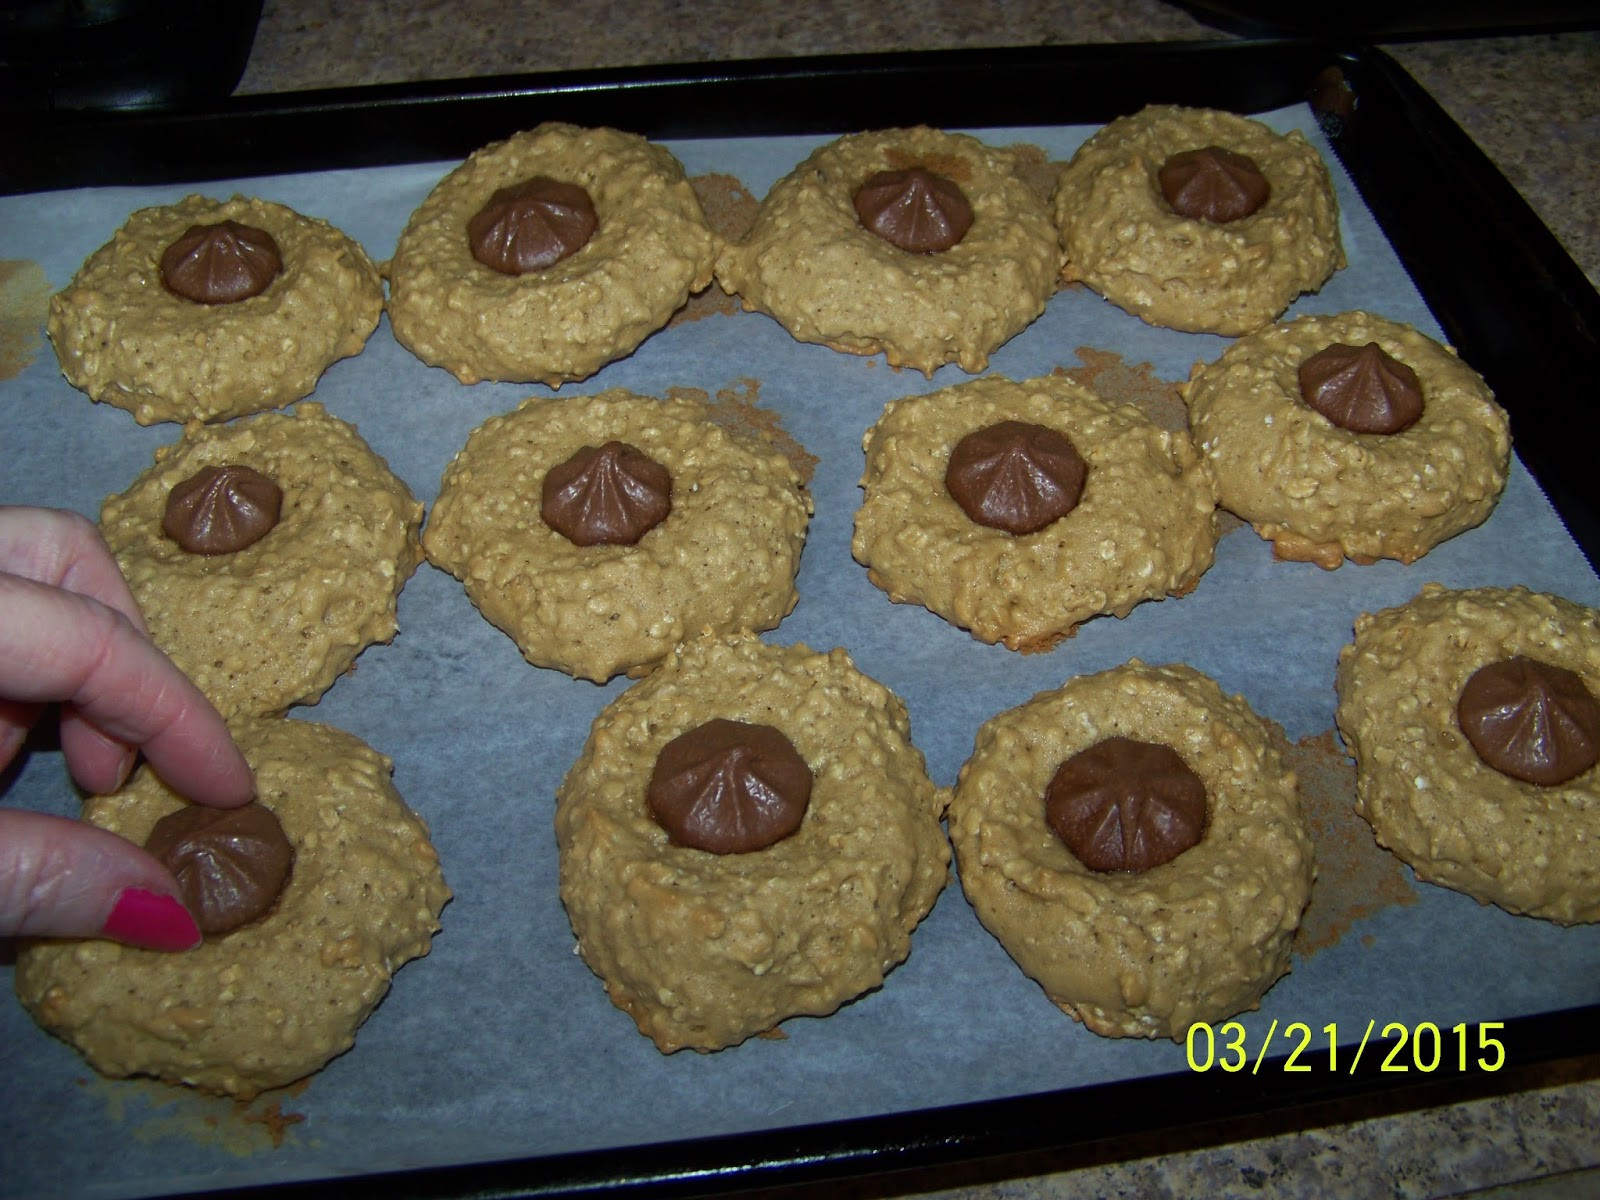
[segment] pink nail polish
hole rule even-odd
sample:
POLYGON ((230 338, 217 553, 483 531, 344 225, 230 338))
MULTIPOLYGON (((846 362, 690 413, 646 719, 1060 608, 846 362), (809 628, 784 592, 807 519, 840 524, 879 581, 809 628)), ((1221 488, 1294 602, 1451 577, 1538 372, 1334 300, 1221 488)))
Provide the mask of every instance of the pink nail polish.
POLYGON ((168 951, 182 951, 192 949, 201 943, 202 936, 192 916, 180 902, 171 896, 131 887, 121 892, 102 930, 103 935, 114 940, 145 948, 168 951))

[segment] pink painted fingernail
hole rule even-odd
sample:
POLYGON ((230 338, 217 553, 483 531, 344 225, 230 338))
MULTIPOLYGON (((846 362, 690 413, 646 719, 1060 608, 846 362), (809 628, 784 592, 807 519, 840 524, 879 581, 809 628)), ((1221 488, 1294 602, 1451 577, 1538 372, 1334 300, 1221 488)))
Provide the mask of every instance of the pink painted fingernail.
POLYGON ((145 948, 168 951, 183 951, 192 949, 201 943, 202 936, 193 918, 181 902, 170 896, 131 886, 120 894, 102 930, 103 935, 117 941, 145 948))

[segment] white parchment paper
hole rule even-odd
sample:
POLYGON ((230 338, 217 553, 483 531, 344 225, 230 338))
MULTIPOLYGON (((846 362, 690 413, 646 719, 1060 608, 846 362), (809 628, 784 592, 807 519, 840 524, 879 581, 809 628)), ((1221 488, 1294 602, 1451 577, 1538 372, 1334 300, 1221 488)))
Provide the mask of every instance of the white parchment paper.
MULTIPOLYGON (((758 1039, 712 1056, 658 1054, 577 958, 557 890, 552 797, 595 715, 627 682, 600 687, 526 665, 510 641, 478 616, 454 580, 425 564, 402 593, 395 643, 370 649, 318 705, 292 715, 346 728, 394 759, 397 788, 429 823, 454 895, 431 955, 406 967, 350 1051, 304 1085, 246 1110, 157 1084, 99 1081, 72 1049, 40 1031, 15 1002, 0 996, 0 1194, 11 1196, 145 1194, 612 1147, 892 1112, 1185 1070, 1182 1045, 1101 1039, 1059 1013, 978 924, 953 880, 885 987, 827 1018, 788 1021, 783 1040, 758 1039)), ((953 366, 931 379, 796 341, 759 314, 718 314, 672 326, 562 398, 620 385, 658 396, 671 386, 747 391, 820 460, 811 486, 817 507, 799 578, 800 605, 770 640, 849 649, 859 667, 903 696, 935 781, 951 784, 983 720, 1071 677, 1138 658, 1192 663, 1299 738, 1332 728, 1335 659, 1359 612, 1406 601, 1431 579, 1455 586, 1522 583, 1597 605, 1600 586, 1534 482, 1519 465, 1493 518, 1415 563, 1338 569, 1277 562, 1248 527, 1230 532, 1193 594, 1088 623, 1051 653, 1023 657, 980 643, 919 608, 890 605, 848 553, 864 432, 890 398, 961 382, 953 366)), ((1357 1037, 1368 1022, 1477 1022, 1591 1002, 1600 996, 1600 928, 1560 929, 1418 883, 1414 903, 1380 905, 1336 944, 1304 956, 1244 1022, 1258 1041, 1273 1020, 1357 1037)), ((105 494, 125 488, 178 428, 144 427, 68 387, 43 336, 31 366, 0 384, 0 502, 63 506, 94 516, 105 494)), ((363 353, 330 369, 314 397, 351 422, 429 504, 445 466, 475 426, 540 388, 457 382, 401 350, 383 323, 363 353)), ((1222 351, 1225 339, 1153 329, 1081 289, 1057 294, 1040 320, 995 355, 989 371, 1021 379, 1077 364, 1079 346, 1112 352, 1170 382, 1222 351)), ((0 258, 36 261, 54 289, 136 209, 198 190, 179 185, 0 198, 0 258)), ((260 194, 332 221, 384 260, 411 211, 452 163, 239 180, 203 190, 260 194)), ((1381 232, 1336 164, 1349 267, 1290 313, 1365 308, 1439 332, 1381 232)), ((733 174, 757 197, 824 138, 672 142, 690 174, 733 174)), ((39 745, 6 780, 2 802, 68 813, 78 806, 58 755, 39 745)), ((980 130, 989 142, 1029 142, 1064 160, 1089 129, 980 130)), ((1322 142, 1306 109, 1264 116, 1322 142)))

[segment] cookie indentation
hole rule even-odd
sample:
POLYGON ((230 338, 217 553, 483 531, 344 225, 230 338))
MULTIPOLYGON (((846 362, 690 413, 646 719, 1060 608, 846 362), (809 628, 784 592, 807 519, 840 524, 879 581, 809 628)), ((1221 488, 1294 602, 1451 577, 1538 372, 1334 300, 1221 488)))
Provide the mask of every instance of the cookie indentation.
POLYGON ((159 265, 162 282, 169 291, 193 302, 210 305, 236 302, 261 294, 282 271, 283 263, 278 245, 269 232, 228 219, 217 223, 192 225, 162 253, 159 265))
POLYGON ((151 831, 144 848, 170 869, 180 885, 183 900, 204 935, 223 935, 260 917, 274 905, 290 875, 295 853, 277 817, 267 807, 253 802, 237 808, 221 809, 192 804, 160 818, 151 831))
POLYGON ((961 241, 973 222, 972 208, 958 184, 921 166, 904 169, 878 172, 867 179, 854 195, 853 204, 863 226, 900 249, 920 254, 946 251, 961 241))
POLYGON ((592 200, 583 187, 536 175, 522 183, 498 189, 468 223, 467 232, 474 259, 506 275, 519 275, 541 270, 567 258, 587 244, 599 226, 592 200))
POLYGON ((1358 347, 1336 342, 1302 361, 1297 371, 1301 394, 1306 403, 1341 428, 1357 433, 1394 434, 1413 426, 1423 413, 1424 401, 1421 383, 1414 369, 1390 355, 1375 340, 1358 347))
POLYGON ((1485 665, 1469 678, 1458 700, 1458 720, 1465 736, 1486 764, 1502 774, 1541 786, 1556 786, 1576 778, 1600 761, 1600 704, 1576 672, 1520 654, 1485 665))
POLYGON ((953 450, 945 476, 946 490, 976 523, 1019 535, 1034 533, 1054 523, 1078 506, 1089 467, 1067 436, 1047 426, 1009 419, 966 434, 953 450))
POLYGON ((1239 220, 1259 210, 1270 197, 1271 184, 1251 157, 1215 145, 1180 152, 1168 158, 1158 172, 1158 180, 1163 196, 1174 212, 1181 216, 1220 224, 1239 220))
POLYGON ((1172 747, 1119 736, 1104 740, 1070 757, 1060 765, 1046 792, 1046 819, 1052 829, 1077 859, 1092 870, 1143 872, 1171 861, 1198 843, 1206 826, 1206 786, 1172 747))
POLYGON ((541 516, 545 523, 577 546, 608 545, 633 545, 670 515, 672 480, 670 470, 632 445, 613 438, 597 448, 586 445, 548 471, 542 486, 541 516))
POLYGON ((648 808, 674 844, 723 855, 759 851, 795 833, 804 817, 812 791, 813 774, 790 740, 779 730, 770 725, 716 718, 675 737, 663 747, 656 760, 646 795, 648 808))
POLYGON ((162 531, 186 552, 203 555, 216 555, 236 552, 256 543, 278 525, 283 497, 282 489, 269 477, 243 463, 207 466, 177 485, 169 492, 162 520, 162 531))

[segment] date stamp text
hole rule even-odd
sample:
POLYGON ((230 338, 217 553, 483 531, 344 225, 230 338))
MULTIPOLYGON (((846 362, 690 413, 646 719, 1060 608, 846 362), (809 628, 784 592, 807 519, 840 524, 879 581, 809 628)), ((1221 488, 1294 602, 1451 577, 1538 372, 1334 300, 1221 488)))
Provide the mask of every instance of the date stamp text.
POLYGON ((1282 1025, 1275 1018, 1258 1040, 1240 1021, 1229 1021, 1217 1026, 1195 1022, 1186 1035, 1187 1065, 1192 1072, 1260 1073, 1264 1069, 1290 1074, 1320 1071, 1355 1074, 1364 1063, 1384 1074, 1496 1072, 1506 1065, 1507 1055, 1502 1035, 1504 1021, 1462 1022, 1443 1027, 1433 1022, 1368 1021, 1358 1039, 1335 1022, 1316 1028, 1300 1020, 1282 1025))

